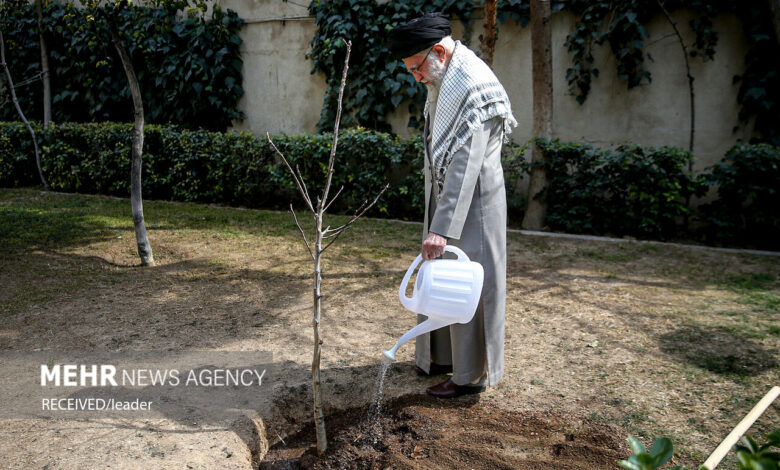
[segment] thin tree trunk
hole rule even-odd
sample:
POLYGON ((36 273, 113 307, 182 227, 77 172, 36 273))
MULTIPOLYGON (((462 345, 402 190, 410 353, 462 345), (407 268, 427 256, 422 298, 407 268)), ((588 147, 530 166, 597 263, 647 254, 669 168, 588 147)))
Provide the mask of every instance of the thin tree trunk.
POLYGON ((482 58, 492 69, 496 38, 497 4, 497 0, 486 0, 484 13, 485 15, 482 39, 482 58))
POLYGON ((13 80, 5 58, 5 53, 4 40, 2 32, 0 30, 0 65, 4 70, 8 83, 8 87, 10 91, 11 97, 18 114, 30 133, 33 143, 36 163, 41 181, 45 189, 48 190, 49 186, 43 174, 42 169, 40 156, 37 144, 37 137, 32 127, 26 118, 20 106, 15 92, 13 80))
MULTIPOLYGON (((552 81, 551 11, 550 0, 531 0, 530 8, 532 31, 532 67, 533 107, 533 135, 537 138, 552 138, 552 114, 553 94, 552 81)), ((527 207, 522 224, 523 228, 534 230, 541 230, 544 226, 546 215, 547 203, 539 197, 547 186, 546 172, 544 167, 545 159, 541 150, 537 144, 533 142, 531 158, 533 166, 531 171, 530 178, 527 207)))
MULTIPOLYGON (((694 78, 691 72, 689 58, 689 51, 675 21, 674 21, 669 13, 665 8, 661 0, 656 0, 659 7, 672 27, 678 39, 683 54, 689 91, 690 117, 689 142, 689 151, 693 156, 695 137, 695 105, 694 78)), ((688 232, 689 218, 687 210, 683 217, 683 226, 688 232)), ((692 195, 686 191, 685 198, 686 207, 690 207, 692 195)), ((691 158, 688 165, 688 171, 693 172, 693 159, 691 158)))
POLYGON ((780 46, 780 0, 767 0, 768 6, 770 11, 772 23, 773 23, 776 39, 780 46))
POLYGON ((134 110, 134 125, 132 135, 131 168, 131 205, 138 252, 143 266, 150 266, 154 265, 152 249, 148 240, 143 213, 142 190, 142 158, 144 134, 144 114, 142 97, 138 80, 133 68, 131 60, 120 39, 118 29, 111 19, 109 19, 109 27, 114 45, 121 59, 128 81, 132 97, 134 110))
POLYGON ((323 238, 322 227, 322 221, 323 211, 321 207, 317 210, 316 221, 316 230, 317 232, 315 244, 314 259, 315 270, 314 275, 314 315, 313 319, 314 343, 314 349, 312 366, 314 418, 315 424, 317 444, 317 452, 320 457, 327 451, 327 440, 324 416, 322 402, 322 393, 320 371, 320 365, 322 342, 320 331, 321 303, 321 281, 322 277, 321 266, 322 242, 323 238))
POLYGON ((51 87, 47 48, 44 36, 42 6, 42 0, 35 0, 36 8, 38 19, 39 36, 41 57, 43 92, 43 124, 45 129, 51 122, 51 87))
MULTIPOLYGON (((689 152, 693 153, 694 149, 695 127, 695 105, 694 82, 694 78, 691 72, 689 60, 689 51, 679 30, 676 23, 673 19, 660 0, 656 0, 661 10, 672 27, 679 41, 683 54, 686 70, 686 74, 688 81, 689 95, 690 111, 689 152)), ((693 168, 689 166, 689 171, 693 168)))

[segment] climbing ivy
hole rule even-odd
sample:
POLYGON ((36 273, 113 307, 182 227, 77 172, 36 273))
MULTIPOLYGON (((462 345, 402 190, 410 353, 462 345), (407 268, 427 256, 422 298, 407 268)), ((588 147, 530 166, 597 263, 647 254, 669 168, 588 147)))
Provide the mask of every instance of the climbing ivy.
POLYGON ((770 17, 765 11, 758 8, 752 8, 741 12, 748 43, 748 49, 745 59, 746 68, 743 74, 734 78, 735 82, 739 84, 738 99, 742 106, 739 117, 742 122, 747 122, 754 118, 754 129, 760 133, 766 141, 775 146, 780 146, 780 77, 780 48, 774 35, 770 17))
MULTIPOLYGON (((235 12, 214 6, 212 17, 188 12, 185 2, 171 2, 169 8, 138 7, 124 10, 119 17, 119 26, 139 80, 144 102, 146 120, 150 123, 173 123, 187 127, 225 130, 232 122, 244 117, 237 103, 243 94, 239 31, 244 23, 235 12)), ((52 84, 53 118, 57 122, 124 121, 132 120, 132 105, 126 77, 105 25, 90 21, 83 9, 74 7, 74 2, 44 2, 43 20, 48 48, 52 84), (94 23, 98 41, 90 28, 84 26, 94 23)), ((41 71, 37 20, 34 4, 23 0, 1 0, 0 5, 0 24, 6 40, 6 56, 17 83, 17 93, 23 109, 30 119, 41 120, 42 108, 39 76, 41 71)), ((17 120, 13 106, 1 106, 0 120, 17 120)))
MULTIPOLYGON (((391 29, 411 17, 418 11, 444 11, 457 16, 466 28, 470 28, 473 3, 468 1, 439 0, 431 1, 416 0, 387 2, 380 5, 374 0, 315 0, 309 6, 310 13, 314 16, 318 28, 311 42, 312 49, 309 55, 313 60, 312 74, 319 70, 325 74, 328 83, 318 128, 323 132, 332 130, 336 112, 336 105, 347 40, 353 42, 348 80, 343 99, 343 126, 359 125, 383 131, 390 131, 390 126, 386 121, 386 116, 404 102, 409 102, 409 112, 418 117, 425 99, 425 88, 408 73, 401 61, 393 60, 388 48, 387 37, 391 29)), ((419 119, 414 117, 409 124, 414 127, 419 126, 419 119)))
POLYGON ((695 13, 688 26, 696 34, 692 44, 687 44, 689 54, 706 61, 714 58, 719 35, 713 27, 713 18, 719 14, 733 14, 741 19, 748 44, 744 74, 734 78, 739 83, 738 100, 741 105, 740 121, 746 123, 755 117, 755 129, 765 140, 777 144, 780 140, 780 122, 775 118, 780 110, 780 63, 776 59, 780 53, 780 46, 775 38, 765 2, 735 2, 724 0, 665 0, 624 0, 620 2, 584 0, 570 0, 567 5, 572 12, 578 15, 577 25, 567 38, 566 45, 572 57, 572 65, 566 72, 570 91, 581 104, 585 101, 590 91, 592 80, 598 77, 599 71, 594 62, 593 49, 606 43, 617 60, 617 76, 631 88, 651 81, 651 75, 645 66, 645 59, 652 61, 652 56, 644 50, 650 35, 643 25, 662 12, 661 5, 668 11, 684 9, 695 13))
MULTIPOLYGON (((482 3, 450 0, 415 0, 386 2, 380 5, 374 0, 314 0, 309 8, 318 26, 312 45, 310 56, 314 61, 312 72, 321 71, 327 77, 328 85, 319 125, 321 130, 330 130, 335 114, 335 105, 346 39, 354 42, 350 79, 344 102, 346 124, 389 130, 385 116, 407 101, 411 115, 410 126, 418 126, 425 90, 405 69, 402 62, 391 60, 386 41, 387 32, 420 10, 447 12, 458 18, 466 28, 466 38, 470 38, 473 27, 472 13, 482 3)), ((644 25, 662 12, 658 0, 568 0, 551 2, 553 12, 566 9, 577 15, 577 20, 565 43, 572 62, 565 74, 571 91, 579 103, 584 103, 599 72, 594 56, 594 49, 607 44, 616 61, 617 76, 630 88, 651 82, 652 76, 645 63, 654 59, 645 49, 651 36, 644 25)), ((766 4, 757 0, 737 3, 726 0, 662 0, 663 7, 669 11, 685 9, 695 13, 688 25, 696 35, 692 43, 687 45, 690 55, 706 61, 714 58, 719 37, 712 21, 719 14, 734 14, 742 19, 749 48, 745 73, 734 79, 740 83, 738 98, 741 105, 740 119, 743 123, 755 118, 755 129, 767 140, 776 144, 780 139, 780 122, 775 118, 780 110, 780 62, 776 60, 780 51, 772 31, 766 4)), ((504 0, 498 2, 498 21, 502 23, 511 20, 525 27, 529 20, 529 2, 525 0, 504 0)))
POLYGON ((644 64, 645 55, 644 46, 649 34, 643 25, 659 10, 651 11, 649 2, 640 0, 626 0, 619 2, 603 1, 573 0, 568 3, 571 10, 580 17, 574 29, 568 36, 565 44, 572 57, 573 66, 567 69, 566 74, 571 93, 576 95, 577 101, 582 104, 589 94, 592 79, 598 77, 599 71, 595 64, 593 53, 594 47, 608 43, 617 60, 617 76, 631 88, 651 79, 650 72, 645 69, 644 64))
MULTIPOLYGON (((406 102, 411 116, 409 127, 421 126, 422 110, 425 99, 425 87, 415 81, 413 76, 407 72, 402 62, 393 58, 388 48, 387 35, 392 28, 406 21, 420 11, 438 11, 448 13, 464 26, 464 35, 459 40, 470 46, 474 27, 473 12, 482 6, 466 0, 410 0, 379 3, 374 0, 313 0, 309 7, 318 27, 311 44, 312 48, 309 56, 313 61, 312 73, 320 71, 326 75, 328 85, 318 126, 320 131, 332 130, 344 56, 346 50, 345 41, 352 40, 353 44, 348 83, 344 93, 343 125, 359 125, 383 131, 391 130, 385 116, 406 102)), ((525 0, 498 0, 498 23, 512 20, 524 26, 529 22, 529 3, 525 0)), ((553 12, 563 9, 564 1, 552 1, 553 12)))

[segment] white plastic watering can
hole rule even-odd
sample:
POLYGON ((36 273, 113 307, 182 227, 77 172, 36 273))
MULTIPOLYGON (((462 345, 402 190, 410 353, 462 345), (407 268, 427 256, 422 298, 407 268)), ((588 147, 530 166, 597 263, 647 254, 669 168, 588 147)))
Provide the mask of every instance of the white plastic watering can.
POLYGON ((429 317, 424 322, 420 323, 403 335, 392 349, 383 351, 384 356, 392 360, 396 360, 396 352, 399 347, 413 338, 436 329, 456 323, 468 323, 474 317, 481 294, 484 277, 484 272, 481 264, 469 260, 468 256, 460 249, 454 246, 446 246, 444 250, 454 253, 458 256, 458 260, 438 259, 424 262, 418 272, 413 294, 411 298, 406 296, 407 285, 415 269, 422 260, 422 256, 418 255, 405 274, 399 289, 399 298, 404 307, 414 312, 429 317))

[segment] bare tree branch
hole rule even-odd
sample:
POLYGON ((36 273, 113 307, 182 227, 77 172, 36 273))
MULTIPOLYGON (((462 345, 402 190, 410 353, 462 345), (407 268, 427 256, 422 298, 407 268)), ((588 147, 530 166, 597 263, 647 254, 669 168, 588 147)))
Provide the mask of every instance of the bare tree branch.
POLYGON ((311 202, 311 198, 308 191, 305 181, 301 172, 298 165, 296 163, 296 170, 298 174, 298 178, 301 183, 303 187, 304 192, 304 196, 310 206, 312 206, 311 202))
POLYGON ((336 241, 340 235, 346 231, 353 223, 363 215, 372 207, 375 205, 381 195, 390 187, 388 183, 377 195, 374 200, 359 213, 353 216, 352 219, 341 227, 333 230, 337 232, 334 237, 322 250, 322 252, 326 251, 328 247, 332 245, 336 241))
POLYGON ((292 175, 295 182, 310 210, 314 213, 315 211, 306 193, 303 189, 301 181, 298 178, 287 160, 284 156, 278 149, 275 145, 270 137, 270 135, 267 131, 267 139, 272 147, 276 153, 280 156, 292 175))
MULTIPOLYGON (((327 211, 328 209, 338 197, 341 193, 344 188, 344 186, 342 185, 336 194, 327 205, 323 210, 323 212, 327 211)), ((330 227, 329 227, 325 229, 328 231, 330 227)))
POLYGON ((314 259, 315 259, 314 253, 312 251, 310 245, 302 228, 299 222, 298 221, 295 211, 294 211, 292 203, 290 205, 290 209, 295 221, 296 225, 298 228, 301 234, 305 244, 313 260, 314 259))
POLYGON ((348 64, 351 51, 351 41, 346 41, 347 48, 344 68, 343 70, 337 105, 337 111, 334 129, 334 140, 329 159, 327 177, 322 199, 321 204, 317 207, 320 208, 326 203, 331 183, 338 140, 338 131, 340 123, 342 108, 343 93, 344 91, 348 69, 348 64))
POLYGON ((308 194, 308 189, 298 166, 294 170, 286 158, 273 143, 268 132, 267 137, 270 144, 286 165, 311 211, 315 227, 313 243, 309 243, 291 204, 290 208, 297 226, 314 261, 314 284, 313 295, 314 313, 312 322, 314 337, 314 348, 312 364, 312 387, 314 402, 313 406, 317 446, 317 454, 321 457, 327 450, 327 442, 325 422, 322 404, 322 387, 320 369, 322 341, 320 330, 321 302, 323 297, 321 290, 322 281, 321 258, 324 251, 359 218, 375 205, 379 198, 388 188, 389 184, 384 187, 369 205, 367 199, 347 223, 336 229, 331 229, 329 225, 323 230, 325 212, 344 190, 343 185, 332 199, 327 200, 334 170, 335 155, 338 143, 338 132, 342 109, 343 93, 345 86, 351 47, 351 42, 347 42, 347 51, 338 100, 338 108, 334 130, 334 134, 324 189, 321 197, 317 196, 316 211, 308 194), (327 245, 323 248, 323 239, 332 238, 327 245))
MULTIPOLYGON (((330 229, 330 227, 323 233, 332 232, 338 232, 344 229, 355 220, 361 216, 372 206, 366 207, 369 202, 367 198, 356 210, 351 219, 346 223, 334 229, 330 229)), ((380 193, 375 200, 375 201, 370 204, 373 205, 381 194, 383 192, 389 187, 389 183, 380 193)), ((329 236, 324 238, 329 238, 334 235, 329 236)))
POLYGON ((6 62, 4 40, 1 30, 0 32, 0 65, 4 70, 8 84, 8 88, 13 102, 17 112, 31 135, 33 144, 37 168, 42 183, 45 190, 49 189, 48 183, 43 174, 42 169, 40 156, 37 143, 37 138, 35 133, 29 122, 26 118, 21 108, 15 93, 13 80, 6 62))

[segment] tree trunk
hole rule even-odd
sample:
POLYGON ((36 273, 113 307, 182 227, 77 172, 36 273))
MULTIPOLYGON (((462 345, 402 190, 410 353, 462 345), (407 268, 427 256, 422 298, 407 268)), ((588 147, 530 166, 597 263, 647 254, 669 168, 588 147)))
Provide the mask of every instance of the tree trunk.
MULTIPOLYGON (((552 138, 552 116, 553 92, 552 83, 551 8, 549 0, 531 0, 530 7, 532 31, 532 78, 533 100, 533 137, 552 138)), ((532 146, 531 160, 533 165, 530 178, 527 207, 522 224, 523 228, 533 230, 543 229, 546 216, 547 202, 540 198, 547 185, 544 154, 535 142, 532 146)))
POLYGON ((131 205, 138 251, 142 265, 147 266, 154 265, 152 249, 148 240, 144 219, 142 197, 142 157, 144 134, 144 112, 141 91, 131 60, 121 41, 117 27, 113 22, 109 20, 109 27, 114 45, 121 59, 128 81, 132 97, 134 109, 134 126, 132 134, 131 169, 131 205))
POLYGON ((42 74, 43 92, 43 123, 45 129, 51 123, 51 90, 47 48, 44 36, 42 8, 42 0, 35 0, 36 8, 38 19, 38 27, 40 46, 42 74))
POLYGON ((779 45, 780 45, 780 0, 767 0, 768 5, 771 13, 771 18, 774 28, 776 38, 779 45))
POLYGON ((496 36, 497 4, 497 0, 486 0, 484 13, 485 15, 485 21, 481 38, 482 44, 481 48, 482 52, 482 58, 492 69, 494 52, 495 48, 496 36))
POLYGON ((321 260, 323 235, 322 230, 322 221, 323 211, 319 207, 316 219, 316 226, 317 234, 315 243, 314 260, 315 269, 314 276, 314 315, 313 319, 314 341, 314 350, 312 366, 314 418, 315 423, 317 446, 317 452, 319 456, 323 456, 327 449, 327 440, 324 416, 322 405, 322 392, 320 374, 320 364, 322 341, 320 334, 321 300, 321 260))
POLYGON ((49 188, 48 184, 43 174, 42 169, 36 134, 26 118, 20 106, 15 92, 14 85, 10 71, 5 58, 4 38, 3 37, 2 31, 0 31, 0 65, 4 70, 8 83, 8 87, 10 91, 11 97, 18 114, 30 133, 33 143, 36 163, 41 181, 45 189, 48 190, 49 188))

